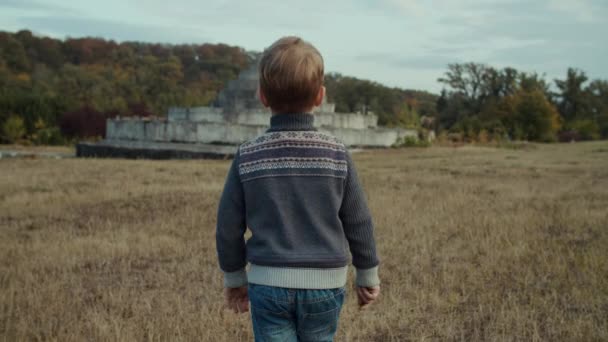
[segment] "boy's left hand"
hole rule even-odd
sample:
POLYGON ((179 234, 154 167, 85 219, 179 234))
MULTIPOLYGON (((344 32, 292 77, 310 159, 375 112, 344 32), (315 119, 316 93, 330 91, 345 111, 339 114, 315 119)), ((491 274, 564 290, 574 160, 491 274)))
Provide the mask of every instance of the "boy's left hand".
POLYGON ((225 302, 228 308, 236 313, 244 313, 249 311, 249 301, 248 297, 247 286, 243 286, 236 288, 224 288, 224 292, 225 302))
POLYGON ((377 300, 380 293, 380 287, 378 284, 377 286, 367 287, 357 287, 358 303, 360 309, 364 309, 377 300))

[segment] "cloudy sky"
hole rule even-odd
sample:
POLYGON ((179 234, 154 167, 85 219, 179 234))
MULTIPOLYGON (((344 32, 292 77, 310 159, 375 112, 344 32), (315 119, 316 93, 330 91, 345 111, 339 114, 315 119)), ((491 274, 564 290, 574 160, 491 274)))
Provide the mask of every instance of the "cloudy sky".
POLYGON ((298 35, 316 45, 324 56, 327 70, 376 81, 387 85, 439 92, 442 86, 435 80, 442 75, 448 63, 473 61, 487 63, 498 67, 511 66, 524 71, 536 71, 551 79, 563 76, 570 65, 583 70, 593 78, 608 79, 608 0, 407 0, 299 0, 108 0, 100 1, 78 0, 0 0, 0 30, 11 31, 27 28, 38 34, 61 38, 89 36, 103 37, 119 41, 132 40, 152 42, 187 43, 220 42, 260 51, 282 35, 298 35))

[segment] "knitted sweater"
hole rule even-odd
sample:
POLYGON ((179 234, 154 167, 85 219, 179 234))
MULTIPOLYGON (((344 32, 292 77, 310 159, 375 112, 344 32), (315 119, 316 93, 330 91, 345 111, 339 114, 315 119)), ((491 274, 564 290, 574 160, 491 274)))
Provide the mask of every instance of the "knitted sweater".
POLYGON ((378 260, 373 233, 373 222, 351 156, 342 143, 331 135, 318 132, 313 126, 314 116, 308 113, 272 115, 270 128, 262 135, 240 146, 230 168, 219 204, 216 231, 216 244, 220 267, 224 272, 224 286, 237 287, 250 283, 289 288, 314 289, 338 288, 345 285, 350 259, 356 269, 356 283, 360 286, 373 286, 379 284, 378 271, 378 260), (251 232, 251 236, 246 242, 244 237, 247 227, 251 232), (245 268, 248 261, 250 265, 248 274, 245 268))

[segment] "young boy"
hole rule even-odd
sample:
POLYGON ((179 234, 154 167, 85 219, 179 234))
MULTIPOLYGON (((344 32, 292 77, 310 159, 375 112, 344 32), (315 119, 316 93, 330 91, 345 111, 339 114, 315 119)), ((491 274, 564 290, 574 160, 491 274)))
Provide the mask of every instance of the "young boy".
POLYGON ((314 127, 313 107, 321 105, 325 92, 323 59, 315 47, 298 37, 283 37, 264 51, 259 67, 259 96, 262 103, 272 111, 270 126, 266 133, 240 146, 229 171, 218 209, 216 240, 219 263, 224 273, 225 297, 229 307, 236 312, 247 312, 250 301, 253 329, 256 341, 331 341, 336 331, 339 314, 343 303, 350 255, 356 270, 357 293, 360 307, 372 303, 379 295, 378 261, 373 233, 373 224, 351 156, 342 143, 332 136, 317 131, 314 127), (244 236, 248 227, 252 237, 245 241, 244 236), (245 268, 248 261, 250 265, 249 272, 245 268))

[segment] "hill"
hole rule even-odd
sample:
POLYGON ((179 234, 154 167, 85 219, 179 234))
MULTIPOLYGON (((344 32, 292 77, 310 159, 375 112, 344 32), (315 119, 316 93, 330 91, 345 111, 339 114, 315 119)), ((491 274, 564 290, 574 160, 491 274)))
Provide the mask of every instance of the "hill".
MULTIPOLYGON (((63 40, 37 36, 26 30, 15 33, 0 32, 0 126, 5 128, 1 139, 6 142, 25 138, 40 143, 55 143, 71 137, 103 136, 105 127, 105 118, 116 115, 163 116, 169 106, 207 106, 229 80, 233 79, 256 58, 257 53, 240 47, 223 44, 202 44, 176 45, 133 42, 118 42, 96 38, 70 38, 63 40)), ((379 115, 380 124, 402 126, 410 124, 406 116, 419 108, 424 114, 433 114, 437 96, 426 92, 390 88, 370 81, 329 73, 326 81, 330 100, 334 101, 338 109, 345 112, 372 111, 379 115)))

